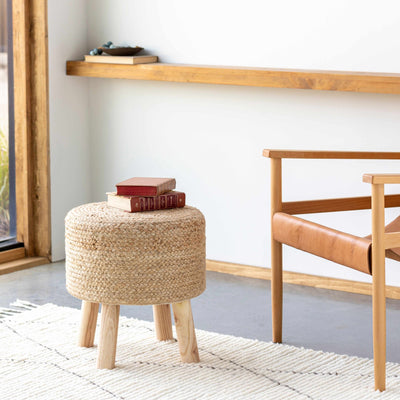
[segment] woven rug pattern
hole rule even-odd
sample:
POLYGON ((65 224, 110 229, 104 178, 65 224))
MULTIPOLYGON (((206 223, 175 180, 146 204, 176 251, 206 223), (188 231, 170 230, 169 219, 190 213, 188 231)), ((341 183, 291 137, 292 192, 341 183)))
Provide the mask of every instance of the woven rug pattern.
POLYGON ((345 399, 400 399, 400 364, 387 363, 387 392, 373 392, 373 364, 371 360, 263 342, 197 330, 197 335, 201 364, 182 364, 176 341, 158 342, 155 338, 153 323, 121 317, 118 339, 116 368, 112 370, 96 370, 97 348, 81 348, 76 345, 80 314, 80 310, 47 304, 43 306, 36 306, 26 302, 18 301, 9 309, 0 309, 0 399, 106 399, 255 399, 282 400, 303 399, 316 400, 345 399))

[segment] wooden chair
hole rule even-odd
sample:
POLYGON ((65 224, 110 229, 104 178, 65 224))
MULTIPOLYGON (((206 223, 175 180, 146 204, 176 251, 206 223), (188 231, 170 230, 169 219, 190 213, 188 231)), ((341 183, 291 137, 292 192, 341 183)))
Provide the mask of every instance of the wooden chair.
POLYGON ((373 279, 372 299, 373 303, 373 340, 375 383, 375 390, 385 391, 386 335, 385 272, 385 255, 400 262, 400 216, 385 227, 384 214, 385 207, 400 207, 400 195, 384 195, 384 184, 400 184, 400 174, 364 174, 363 181, 372 185, 372 197, 360 197, 289 202, 282 202, 282 159, 288 158, 297 159, 400 159, 400 152, 339 152, 271 150, 265 149, 263 155, 271 159, 271 261, 272 277, 271 281, 272 301, 273 342, 278 343, 282 342, 282 243, 371 275, 373 279), (293 214, 303 214, 368 209, 372 207, 372 236, 362 238, 342 232, 293 216, 293 214))

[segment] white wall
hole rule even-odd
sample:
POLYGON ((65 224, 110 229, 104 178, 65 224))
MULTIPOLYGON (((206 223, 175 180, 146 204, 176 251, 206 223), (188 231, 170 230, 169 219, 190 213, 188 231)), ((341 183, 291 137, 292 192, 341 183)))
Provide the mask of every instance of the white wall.
POLYGON ((90 152, 88 116, 88 82, 84 79, 75 79, 65 75, 65 60, 70 59, 78 59, 86 51, 87 29, 86 3, 81 0, 48 0, 49 35, 49 84, 50 106, 50 151, 51 173, 51 210, 52 232, 52 257, 53 261, 64 258, 64 217, 70 208, 90 201, 90 152))
MULTIPOLYGON (((400 150, 400 96, 208 85, 76 78, 67 78, 77 96, 89 81, 90 145, 83 139, 85 151, 90 150, 91 196, 93 201, 103 200, 117 181, 133 176, 173 176, 177 178, 177 188, 186 192, 188 203, 201 208, 207 219, 207 258, 268 267, 269 164, 261 155, 263 148, 358 150, 400 150)), ((399 5, 393 0, 379 2, 379 10, 373 1, 279 1, 251 0, 240 2, 206 0, 202 2, 147 0, 88 0, 88 49, 108 41, 142 46, 165 62, 276 67, 287 67, 400 72, 400 58, 396 51, 400 28, 399 5)), ((284 197, 289 200, 319 197, 369 194, 370 187, 360 181, 363 172, 399 170, 400 162, 332 161, 288 161, 284 166, 284 197)), ((369 280, 366 276, 294 250, 285 250, 285 265, 288 270, 359 280, 369 280)), ((367 234, 370 228, 368 211, 334 216, 318 216, 312 219, 358 234, 367 234)), ((388 283, 400 285, 400 275, 390 263, 388 283)), ((66 170, 65 176, 76 176, 66 170)))

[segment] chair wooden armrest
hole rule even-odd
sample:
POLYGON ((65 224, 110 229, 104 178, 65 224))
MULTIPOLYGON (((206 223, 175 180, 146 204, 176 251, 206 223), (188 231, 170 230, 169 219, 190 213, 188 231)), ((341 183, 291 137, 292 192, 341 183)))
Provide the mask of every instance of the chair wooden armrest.
POLYGON ((400 174, 364 174, 363 177, 363 182, 373 184, 400 184, 400 174))
POLYGON ((324 151, 313 151, 291 150, 263 149, 263 156, 274 159, 292 158, 297 159, 400 159, 400 152, 360 152, 324 151))
MULTIPOLYGON (((281 193, 281 169, 282 159, 288 158, 297 159, 385 159, 400 159, 400 152, 351 152, 329 151, 310 151, 263 149, 263 156, 271 159, 271 188, 273 196, 277 196, 276 201, 273 201, 273 212, 278 212, 282 211, 289 214, 298 214, 321 213, 339 211, 371 209, 371 197, 358 197, 334 199, 308 200, 304 201, 282 202, 281 193)), ((373 182, 368 180, 370 176, 374 176, 374 180, 390 176, 391 181, 381 183, 400 183, 400 175, 366 174, 363 178, 364 182, 373 182)), ((385 198, 385 207, 400 207, 400 195, 387 195, 385 198)), ((375 180, 374 183, 379 183, 375 180)))

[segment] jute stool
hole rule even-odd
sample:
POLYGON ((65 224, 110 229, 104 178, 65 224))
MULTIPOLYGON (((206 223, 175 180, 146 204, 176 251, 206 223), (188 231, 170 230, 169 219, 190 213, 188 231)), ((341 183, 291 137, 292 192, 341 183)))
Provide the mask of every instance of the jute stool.
POLYGON ((199 295, 205 290, 205 221, 201 212, 193 207, 138 213, 129 213, 109 207, 104 203, 91 203, 72 209, 65 218, 66 238, 66 271, 67 289, 70 294, 82 300, 82 308, 79 345, 86 347, 93 346, 99 307, 101 302, 101 325, 97 367, 112 369, 115 365, 119 312, 120 304, 153 305, 157 340, 173 340, 170 304, 172 305, 180 353, 183 362, 198 362, 199 358, 191 308, 190 299, 199 295))

